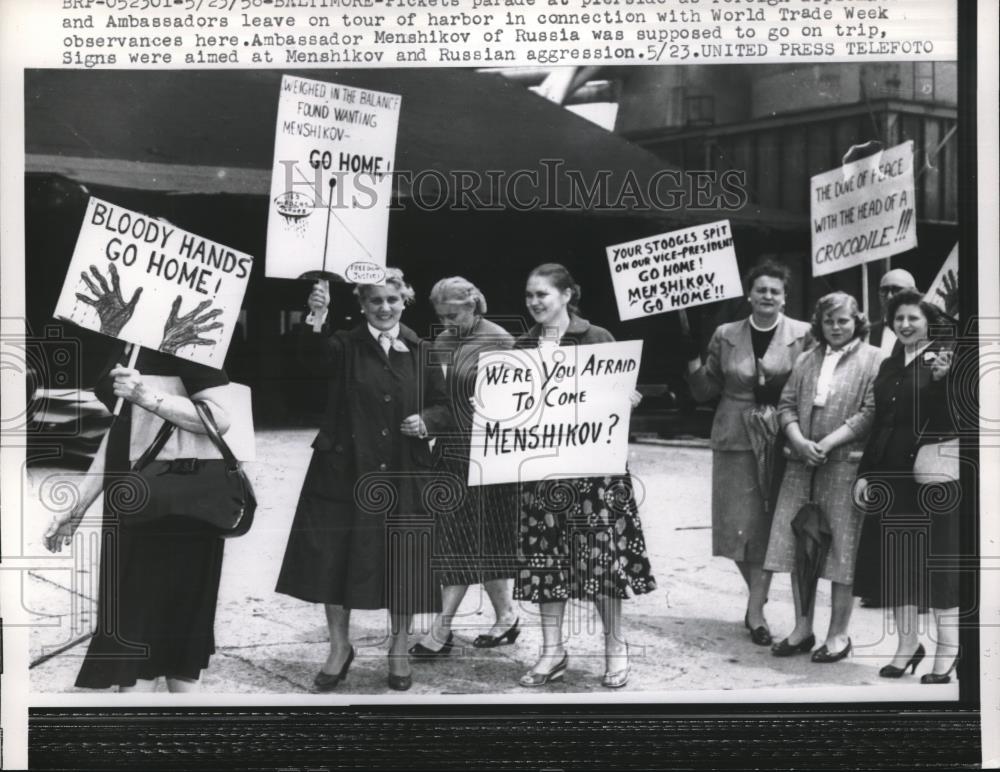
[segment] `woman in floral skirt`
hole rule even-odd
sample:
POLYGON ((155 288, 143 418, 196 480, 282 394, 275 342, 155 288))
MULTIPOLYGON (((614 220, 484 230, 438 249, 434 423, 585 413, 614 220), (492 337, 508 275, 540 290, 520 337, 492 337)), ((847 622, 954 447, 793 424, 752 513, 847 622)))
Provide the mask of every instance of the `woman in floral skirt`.
MULTIPOLYGON (((520 484, 520 556, 522 563, 515 580, 514 599, 539 603, 544 641, 540 659, 519 681, 525 687, 540 687, 563 676, 569 663, 561 632, 566 603, 572 598, 593 600, 602 621, 605 640, 605 672, 601 682, 607 688, 623 688, 629 679, 628 649, 621 627, 621 599, 655 590, 630 478, 628 474, 623 475, 525 482, 520 484)), ((515 342, 515 348, 578 345, 613 342, 612 334, 577 315, 580 290, 565 267, 548 262, 533 269, 526 286, 526 304, 536 324, 515 342)), ((633 408, 641 397, 633 395, 633 408)))

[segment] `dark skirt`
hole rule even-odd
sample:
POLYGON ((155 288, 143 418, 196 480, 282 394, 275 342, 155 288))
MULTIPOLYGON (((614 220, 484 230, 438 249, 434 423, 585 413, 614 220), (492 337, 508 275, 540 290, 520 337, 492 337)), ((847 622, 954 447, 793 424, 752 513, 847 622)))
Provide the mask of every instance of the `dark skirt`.
POLYGON ((657 587, 652 574, 630 476, 620 476, 548 480, 522 484, 520 500, 520 566, 514 585, 514 598, 538 603, 563 601, 573 598, 597 600, 601 597, 625 598, 650 592, 657 587))
POLYGON ((315 453, 296 510, 275 591, 309 602, 337 605, 352 609, 386 609, 399 614, 431 613, 441 610, 440 586, 433 577, 432 566, 434 518, 430 515, 389 513, 367 511, 354 502, 328 499, 315 494, 311 479, 322 470, 315 453))
POLYGON ((142 526, 118 526, 113 515, 106 516, 103 533, 96 630, 76 681, 76 687, 93 688, 134 685, 138 679, 153 679, 161 676, 198 679, 215 651, 214 624, 224 545, 224 541, 196 522, 182 518, 167 518, 142 526))
POLYGON ((854 595, 878 600, 881 606, 893 607, 914 605, 923 613, 929 608, 946 609, 959 606, 960 508, 962 494, 959 482, 919 486, 911 478, 895 477, 889 487, 873 475, 868 485, 875 485, 874 502, 870 507, 862 528, 854 586, 854 595))
POLYGON ((458 460, 448 460, 442 463, 448 478, 461 482, 461 493, 455 506, 441 506, 435 510, 435 575, 442 586, 469 586, 493 580, 512 578, 516 572, 518 521, 519 515, 516 488, 513 484, 504 484, 481 486, 467 486, 468 464, 458 460))

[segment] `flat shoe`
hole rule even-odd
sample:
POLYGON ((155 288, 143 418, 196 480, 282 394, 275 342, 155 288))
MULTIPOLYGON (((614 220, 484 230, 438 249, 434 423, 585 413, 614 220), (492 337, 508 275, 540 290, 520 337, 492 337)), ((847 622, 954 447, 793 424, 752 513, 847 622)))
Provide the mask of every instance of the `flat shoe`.
POLYGON ((320 669, 314 679, 314 686, 318 691, 323 692, 332 691, 346 676, 355 655, 355 651, 352 645, 348 656, 340 671, 335 674, 329 674, 320 669))
POLYGON ((763 646, 768 646, 772 644, 773 640, 771 633, 766 626, 762 625, 755 628, 751 627, 749 621, 747 614, 744 620, 744 625, 749 632, 751 641, 756 645, 763 646))
POLYGON ((520 685, 527 687, 540 687, 563 677, 568 667, 568 654, 564 654, 563 658, 547 673, 527 672, 519 681, 520 685))
POLYGON ((778 657, 786 657, 800 654, 809 653, 815 644, 815 636, 812 634, 797 644, 791 644, 787 637, 778 643, 773 645, 771 649, 772 655, 778 657))
POLYGON ((447 657, 451 652, 454 646, 453 633, 449 632, 448 638, 439 650, 433 650, 424 646, 419 642, 410 648, 408 652, 416 661, 432 661, 436 659, 447 657))
POLYGON ((502 634, 498 636, 494 636, 486 634, 480 635, 475 638, 472 645, 476 648, 494 648, 502 645, 515 643, 520 633, 519 626, 519 619, 516 619, 512 626, 502 634))
POLYGON ((852 649, 852 643, 850 637, 845 647, 840 651, 835 653, 831 653, 825 644, 818 649, 812 654, 811 661, 815 663, 832 663, 837 662, 847 657, 850 653, 852 649))

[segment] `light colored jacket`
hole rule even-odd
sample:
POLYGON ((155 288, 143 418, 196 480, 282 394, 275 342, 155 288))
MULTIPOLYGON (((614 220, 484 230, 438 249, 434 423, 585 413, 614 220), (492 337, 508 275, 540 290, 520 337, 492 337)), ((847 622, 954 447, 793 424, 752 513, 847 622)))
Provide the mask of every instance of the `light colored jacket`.
MULTIPOLYGON (((833 379, 824 410, 832 422, 849 426, 854 436, 852 440, 834 449, 829 456, 831 460, 848 460, 853 452, 858 460, 873 426, 875 406, 874 397, 874 384, 883 356, 879 349, 860 341, 854 349, 845 353, 834 369, 833 379)), ((820 345, 800 355, 796 361, 791 375, 784 387, 778 407, 781 429, 797 421, 804 436, 811 437, 811 421, 818 377, 824 360, 826 345, 820 345)))
MULTIPOLYGON (((705 402, 721 393, 721 399, 715 413, 711 435, 711 447, 716 450, 752 450, 742 416, 743 412, 754 405, 754 387, 757 381, 756 361, 754 356, 749 318, 739 321, 720 325, 715 331, 709 343, 706 361, 699 370, 686 376, 694 399, 705 402)), ((782 316, 763 359, 763 369, 768 383, 784 384, 800 354, 813 343, 809 323, 782 316)))

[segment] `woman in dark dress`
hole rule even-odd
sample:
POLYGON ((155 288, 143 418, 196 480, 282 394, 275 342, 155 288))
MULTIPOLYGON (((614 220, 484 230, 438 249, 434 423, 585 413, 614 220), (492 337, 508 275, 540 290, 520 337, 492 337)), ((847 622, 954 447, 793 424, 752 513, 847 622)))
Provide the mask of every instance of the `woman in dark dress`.
POLYGON ((957 570, 930 569, 929 561, 953 560, 960 554, 959 523, 960 483, 943 476, 935 482, 920 484, 914 476, 914 463, 922 446, 953 440, 957 436, 951 412, 955 394, 950 387, 952 353, 946 344, 933 338, 932 331, 946 321, 937 307, 923 300, 919 292, 907 290, 893 297, 888 307, 888 317, 903 348, 882 362, 874 386, 876 420, 861 463, 856 496, 867 512, 860 541, 854 595, 878 599, 881 606, 892 607, 898 638, 894 659, 880 670, 881 677, 899 678, 909 670, 913 674, 926 652, 918 640, 918 614, 932 608, 936 626, 936 651, 932 670, 921 679, 926 683, 947 683, 958 653, 958 629, 959 583, 957 570))
POLYGON ((449 277, 436 282, 429 295, 443 329, 437 336, 431 351, 431 366, 439 366, 444 373, 456 429, 452 436, 438 439, 442 470, 450 479, 460 482, 465 495, 457 506, 439 508, 435 525, 436 554, 449 562, 437 575, 442 585, 442 613, 435 616, 427 636, 409 650, 420 661, 449 655, 453 647, 452 625, 454 617, 470 585, 483 584, 494 611, 494 623, 490 629, 474 639, 473 647, 488 648, 515 642, 520 632, 511 597, 511 582, 516 554, 517 512, 515 494, 511 485, 466 486, 469 475, 469 447, 472 418, 470 399, 473 395, 479 356, 482 352, 509 349, 513 346, 513 336, 498 325, 484 318, 487 308, 485 297, 479 289, 463 277, 449 277))
MULTIPOLYGON (((330 653, 313 682, 318 691, 331 691, 345 678, 355 653, 348 636, 351 609, 388 609, 391 629, 388 686, 401 691, 412 685, 406 639, 414 614, 439 611, 441 597, 431 572, 433 518, 425 504, 428 484, 435 479, 427 426, 449 426, 447 398, 439 368, 425 367, 421 341, 399 318, 415 294, 398 269, 389 268, 383 285, 358 285, 355 290, 366 321, 352 330, 332 332, 325 321, 320 332, 305 324, 300 337, 303 362, 328 378, 329 389, 326 409, 298 503, 276 590, 308 602, 324 604, 330 636, 330 653)), ((312 314, 325 320, 330 299, 326 282, 318 282, 308 299, 312 314)))
MULTIPOLYGON (((520 680, 522 686, 537 687, 564 676, 569 662, 562 636, 562 624, 567 601, 573 598, 593 600, 604 626, 605 670, 601 686, 620 689, 629 679, 628 647, 621 628, 621 600, 632 594, 645 594, 655 589, 630 477, 626 475, 520 482, 520 556, 523 562, 515 580, 514 598, 539 604, 544 645, 539 660, 520 680)), ((608 331, 577 316, 580 289, 564 266, 550 263, 537 266, 529 276, 525 292, 527 308, 537 323, 515 342, 517 348, 604 343, 615 340, 608 331)), ((642 397, 632 394, 633 408, 642 397)))
POLYGON ((229 418, 219 401, 219 387, 229 383, 225 372, 143 348, 133 369, 125 366, 122 350, 100 379, 94 391, 110 410, 118 397, 124 398, 123 409, 108 431, 82 484, 77 505, 70 512, 54 517, 45 537, 49 550, 58 551, 69 541, 89 506, 104 489, 104 517, 96 630, 76 681, 78 688, 108 688, 116 684, 121 692, 154 690, 158 677, 165 677, 170 692, 193 691, 215 648, 214 625, 224 541, 208 527, 192 519, 168 516, 142 524, 128 522, 128 505, 138 493, 128 478, 131 428, 134 409, 146 410, 184 430, 204 435, 204 428, 191 400, 206 401, 221 432, 228 430, 229 418), (148 376, 178 376, 189 396, 166 393, 151 385, 148 376))

